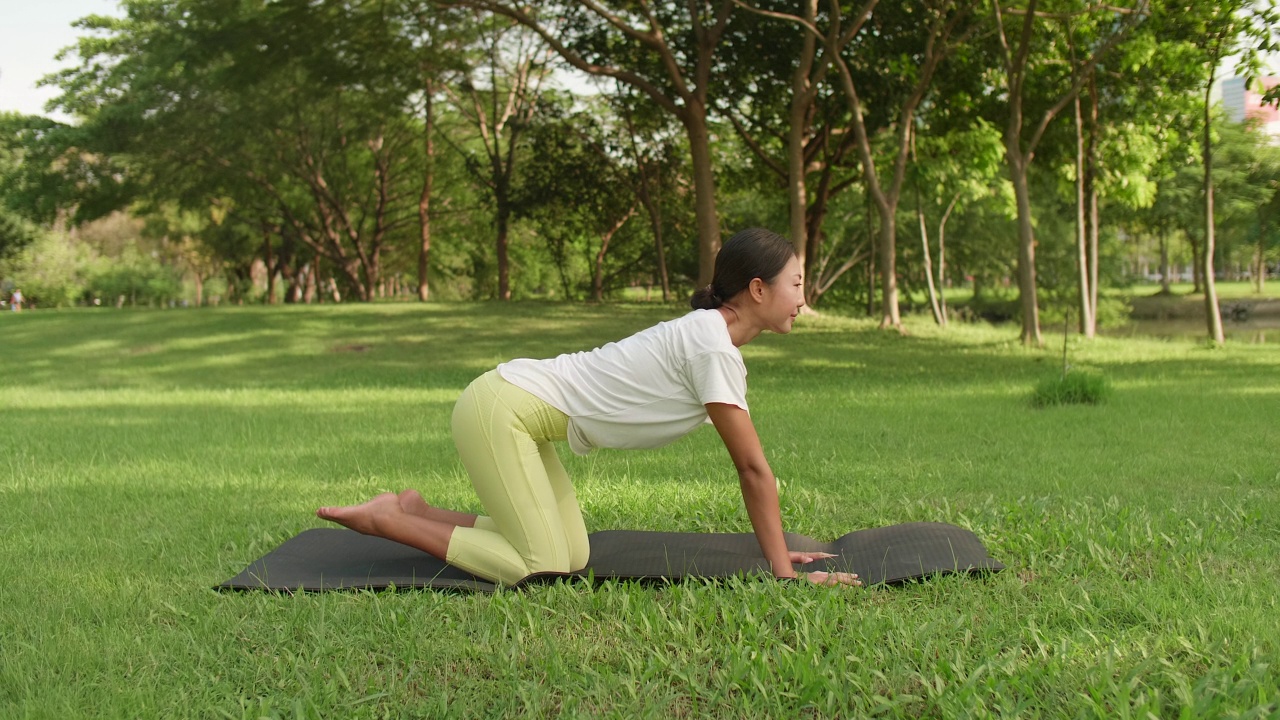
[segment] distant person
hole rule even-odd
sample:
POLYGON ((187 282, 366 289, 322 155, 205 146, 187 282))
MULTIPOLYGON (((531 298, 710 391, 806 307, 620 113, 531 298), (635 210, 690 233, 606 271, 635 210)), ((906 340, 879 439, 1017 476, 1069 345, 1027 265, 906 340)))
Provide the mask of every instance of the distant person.
MULTIPOLYGON (((746 406, 746 371, 739 348, 766 330, 788 334, 804 302, 803 269, 789 241, 765 229, 747 229, 727 240, 715 260, 714 282, 693 294, 692 312, 596 349, 543 360, 517 359, 500 365, 469 384, 454 408, 451 432, 487 517, 429 506, 416 490, 385 493, 359 505, 318 508, 316 515, 357 531, 407 544, 487 580, 509 585, 535 572, 574 572, 586 566, 590 555, 588 536, 572 484, 552 443, 565 440, 576 454, 584 454, 595 448, 653 448, 668 444, 710 421, 718 431, 736 468, 744 502, 764 557, 777 578, 797 577, 792 563, 806 563, 830 554, 790 552, 785 543, 776 483, 746 406)), ((801 576, 816 584, 861 584, 852 573, 811 572, 801 576)))
POLYGON ((24 301, 24 297, 20 288, 14 290, 11 295, 10 306, 12 312, 20 312, 24 301))

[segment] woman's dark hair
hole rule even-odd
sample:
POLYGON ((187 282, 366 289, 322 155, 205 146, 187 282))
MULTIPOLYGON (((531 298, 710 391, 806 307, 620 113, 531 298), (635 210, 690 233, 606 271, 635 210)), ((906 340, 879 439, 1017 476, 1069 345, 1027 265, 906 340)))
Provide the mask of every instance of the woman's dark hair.
POLYGON ((777 234, 762 228, 748 228, 738 232, 725 242, 716 256, 712 283, 697 290, 689 301, 693 309, 716 309, 748 287, 753 279, 758 278, 771 284, 795 255, 795 250, 789 241, 777 234))

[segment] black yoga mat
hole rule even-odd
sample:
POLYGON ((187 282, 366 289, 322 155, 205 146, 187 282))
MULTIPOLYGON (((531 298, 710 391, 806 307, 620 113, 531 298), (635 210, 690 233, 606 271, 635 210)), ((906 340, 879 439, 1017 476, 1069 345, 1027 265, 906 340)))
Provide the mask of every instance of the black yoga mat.
MULTIPOLYGON (((492 592, 496 585, 448 565, 421 551, 387 540, 336 527, 305 530, 216 587, 221 590, 301 590, 308 591, 424 587, 492 592)), ((834 553, 837 557, 796 567, 800 569, 856 572, 866 585, 901 582, 937 574, 1001 570, 1005 566, 989 557, 986 549, 971 531, 944 523, 917 522, 851 532, 828 544, 788 532, 786 541, 790 550, 834 553)), ((687 577, 719 578, 770 573, 754 534, 711 534, 613 530, 590 534, 591 555, 588 567, 574 574, 540 573, 523 578, 516 586, 567 576, 591 576, 597 579, 681 579, 687 577)))

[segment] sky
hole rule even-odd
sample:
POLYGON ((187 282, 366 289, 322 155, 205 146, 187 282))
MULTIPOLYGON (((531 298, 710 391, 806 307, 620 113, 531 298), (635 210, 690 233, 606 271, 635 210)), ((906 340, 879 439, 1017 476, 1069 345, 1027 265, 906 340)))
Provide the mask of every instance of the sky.
MULTIPOLYGON (((46 115, 44 104, 58 94, 54 88, 37 88, 36 84, 41 77, 69 66, 53 59, 61 49, 74 43, 80 31, 70 25, 74 20, 90 15, 120 15, 116 0, 0 0, 0 111, 14 111, 34 115, 46 115)), ((67 118, 54 114, 60 121, 67 118)))
MULTIPOLYGON (((70 25, 74 20, 93 14, 120 15, 116 0, 0 0, 0 111, 15 111, 32 115, 48 115, 64 122, 70 119, 57 113, 48 113, 43 106, 58 94, 54 88, 37 88, 36 84, 40 78, 69 66, 54 59, 60 50, 74 43, 80 31, 70 25)), ((1273 67, 1280 67, 1279 63, 1272 63, 1273 67)))

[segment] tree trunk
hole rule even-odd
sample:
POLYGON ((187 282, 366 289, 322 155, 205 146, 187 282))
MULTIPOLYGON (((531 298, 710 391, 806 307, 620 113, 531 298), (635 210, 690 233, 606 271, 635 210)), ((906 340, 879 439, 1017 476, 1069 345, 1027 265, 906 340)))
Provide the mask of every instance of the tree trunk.
POLYGON ((1160 229, 1160 251, 1161 295, 1171 295, 1171 282, 1169 262, 1168 232, 1166 226, 1162 223, 1160 229))
POLYGON ((939 223, 938 232, 938 241, 939 255, 938 259, 939 301, 942 316, 945 324, 948 317, 948 312, 945 297, 946 275, 945 230, 948 221, 960 198, 959 192, 951 200, 939 223))
POLYGON ((294 271, 288 276, 289 280, 284 299, 287 304, 296 304, 301 301, 303 292, 303 284, 305 281, 305 266, 294 271))
POLYGON ((1074 81, 1070 90, 1061 96, 1053 107, 1043 113, 1023 148, 1023 93, 1037 13, 1035 0, 1030 0, 1021 13, 1023 17, 1020 37, 1016 46, 1011 47, 1003 25, 1004 11, 994 2, 994 12, 1003 59, 1009 102, 1009 112, 1005 133, 1006 159, 1014 186, 1017 201, 1019 238, 1018 278, 1021 296, 1022 322, 1021 338, 1024 344, 1041 346, 1043 342, 1040 331, 1036 291, 1035 244, 1028 185, 1028 171, 1039 141, 1056 115, 1074 100, 1099 60, 1127 35, 1135 25, 1129 20, 1123 21, 1118 28, 1080 67, 1073 60, 1071 77, 1074 81))
MULTIPOLYGON (((630 111, 624 113, 633 161, 639 174, 636 193, 649 218, 654 242, 656 269, 656 274, 660 284, 664 303, 671 303, 671 292, 663 236, 663 224, 660 197, 655 197, 649 183, 648 162, 640 154, 635 140, 636 134, 630 111)), ((649 297, 646 291, 646 302, 649 297)))
POLYGON ((361 302, 369 302, 374 299, 381 281, 380 254, 375 250, 369 254, 367 261, 361 266, 365 277, 364 282, 358 285, 356 289, 361 302))
MULTIPOLYGON (((1035 258, 1035 243, 1026 165, 1016 161, 1011 168, 1011 176, 1015 192, 1019 242, 1019 252, 1017 266, 1017 277, 1019 285, 1022 327, 1020 340, 1026 345, 1043 346, 1043 341, 1040 330, 1037 297, 1035 258)), ((1016 147, 1011 147, 1008 152, 1013 153, 1017 152, 1016 147)))
MULTIPOLYGON (((881 183, 875 165, 871 138, 864 121, 862 103, 849 67, 838 55, 845 48, 829 45, 828 52, 834 52, 850 114, 852 129, 856 138, 866 184, 881 215, 880 254, 883 306, 880 327, 901 329, 896 271, 896 214, 905 176, 906 162, 911 143, 914 113, 926 95, 936 66, 948 52, 947 40, 954 25, 934 25, 929 28, 925 50, 913 90, 894 111, 893 120, 897 127, 897 144, 891 179, 887 191, 881 183)), ((859 25, 868 17, 874 5, 868 3, 856 21, 859 25)))
POLYGON ((1202 243, 1197 238, 1197 233, 1189 231, 1186 234, 1192 250, 1192 275, 1193 285, 1192 294, 1198 294, 1203 292, 1203 282, 1202 243))
MULTIPOLYGON (((820 299, 840 277, 854 267, 860 260, 856 248, 848 260, 829 273, 825 270, 832 256, 823 257, 823 248, 826 239, 822 229, 830 207, 830 197, 839 190, 832 186, 833 173, 844 153, 842 148, 823 162, 817 185, 812 194, 812 202, 806 210, 806 228, 807 244, 805 275, 811 281, 807 290, 806 300, 809 306, 816 306, 820 299)), ((806 195, 808 186, 806 182, 806 195)))
MULTIPOLYGON (((804 118, 807 108, 797 107, 797 102, 793 100, 788 138, 787 154, 788 168, 789 226, 792 244, 803 268, 808 267, 807 256, 808 243, 807 213, 808 209, 805 160, 805 133, 804 118)), ((814 279, 806 275, 807 284, 811 284, 814 279)))
MULTIPOLYGON (((810 87, 810 75, 816 50, 816 40, 812 34, 805 32, 803 36, 803 45, 800 57, 792 77, 792 92, 789 116, 787 155, 788 183, 791 239, 802 268, 808 268, 807 251, 809 244, 807 220, 808 202, 807 197, 805 151, 809 112, 813 99, 810 87)), ((805 0, 803 14, 805 21, 812 22, 817 13, 817 0, 805 0)), ((806 285, 811 287, 817 279, 806 273, 806 285)))
POLYGON ((655 249, 656 271, 661 287, 663 302, 667 303, 671 302, 671 293, 663 237, 661 207, 659 201, 653 197, 649 185, 647 167, 640 159, 637 151, 635 157, 640 175, 639 198, 649 216, 655 249))
POLYGON ((1087 237, 1085 176, 1086 170, 1082 117, 1079 96, 1073 101, 1076 148, 1075 168, 1076 172, 1076 226, 1079 304, 1079 332, 1087 337, 1092 337, 1091 329, 1091 317, 1089 270, 1087 243, 1087 237))
POLYGON ((672 297, 663 236, 662 223, 659 206, 657 210, 658 214, 654 216, 654 237, 656 260, 663 302, 668 303, 672 302, 672 297))
POLYGON ((695 187, 695 211, 698 236, 699 264, 698 287, 705 286, 712 281, 715 258, 721 245, 719 222, 717 214, 714 175, 712 169, 712 160, 705 108, 698 105, 689 108, 685 115, 685 126, 689 140, 695 187))
POLYGON ((870 245, 868 260, 868 289, 866 311, 867 317, 873 317, 876 309, 875 303, 876 287, 876 263, 878 246, 876 234, 874 228, 872 203, 869 188, 866 197, 867 201, 866 212, 868 241, 870 245))
POLYGON ((611 239, 626 223, 634 214, 636 208, 634 203, 623 216, 609 229, 601 237, 601 247, 596 255, 593 276, 593 301, 598 302, 603 302, 603 265, 611 239))
POLYGON ((1204 298, 1208 333, 1211 341, 1220 346, 1225 343, 1225 339, 1217 297, 1214 270, 1215 238, 1214 201, 1214 189, 1212 179, 1212 148, 1210 91, 1216 70, 1216 66, 1210 70, 1209 82, 1206 88, 1204 102, 1204 130, 1202 143, 1204 171, 1205 227, 1205 239, 1203 251, 1203 262, 1204 298))
POLYGON ((1255 294, 1263 294, 1265 287, 1266 271, 1265 256, 1263 240, 1264 235, 1260 232, 1253 265, 1253 269, 1255 280, 1255 294))
POLYGON ((942 327, 946 326, 946 319, 940 307, 935 283, 927 231, 927 225, 921 199, 918 182, 915 185, 916 204, 923 254, 923 261, 926 278, 928 297, 933 315, 937 324, 942 327))
POLYGON ((304 266, 305 279, 302 298, 304 303, 308 305, 312 304, 316 301, 318 296, 317 283, 317 269, 314 261, 304 266))
MULTIPOLYGON (((534 114, 542 88, 542 82, 550 72, 551 64, 538 61, 535 57, 541 51, 529 50, 523 42, 508 43, 501 37, 505 30, 500 28, 486 40, 489 79, 481 83, 472 82, 470 76, 464 84, 471 106, 464 111, 478 130, 487 158, 487 171, 481 178, 491 194, 495 216, 495 252, 498 269, 498 300, 511 300, 509 250, 509 228, 514 209, 512 205, 512 184, 518 155, 516 151, 520 135, 534 114), (504 90, 496 80, 503 59, 514 63, 505 72, 511 84, 504 90)), ((475 174, 479 175, 478 168, 469 164, 475 174)))
POLYGON ((195 292, 196 296, 195 301, 195 305, 199 307, 203 306, 204 274, 197 271, 193 272, 195 285, 195 292))
POLYGON ((677 46, 668 41, 665 31, 646 6, 642 6, 649 22, 644 27, 633 27, 609 11, 591 4, 583 5, 592 13, 605 20, 629 38, 620 46, 624 55, 633 52, 632 41, 638 41, 640 56, 650 52, 657 56, 655 65, 663 69, 665 78, 657 81, 630 70, 624 71, 611 66, 607 58, 599 58, 600 63, 589 61, 560 42, 554 29, 545 26, 525 10, 526 3, 485 2, 483 6, 492 12, 506 16, 534 30, 568 63, 588 74, 613 77, 627 83, 650 96, 657 104, 680 120, 687 135, 694 178, 695 208, 699 255, 699 286, 711 283, 715 258, 720 246, 720 229, 716 206, 715 185, 707 117, 708 97, 716 68, 715 51, 729 19, 731 4, 725 1, 707 18, 699 10, 700 3, 689 3, 694 37, 692 46, 682 42, 677 46), (680 59, 693 59, 695 67, 691 77, 680 66, 680 59), (675 94, 665 94, 661 88, 664 84, 675 88, 675 94))
POLYGON ((898 301, 898 287, 896 273, 896 220, 895 213, 888 209, 881 207, 881 223, 879 244, 882 305, 880 329, 901 328, 901 319, 898 301))
POLYGON ((1098 166, 1098 134, 1099 130, 1096 82, 1096 74, 1090 74, 1090 106, 1088 144, 1086 150, 1084 168, 1084 186, 1088 214, 1086 218, 1088 233, 1089 301, 1088 325, 1085 334, 1089 338, 1096 337, 1098 308, 1099 234, 1099 200, 1096 183, 1098 166))
POLYGON ((273 265, 271 236, 269 229, 264 229, 264 258, 266 270, 267 294, 266 292, 265 303, 270 305, 275 303, 275 271, 273 265))
POLYGON ((429 257, 431 245, 430 210, 434 176, 433 110, 431 95, 433 91, 432 82, 426 82, 424 89, 425 100, 424 109, 424 125, 423 144, 425 157, 423 183, 418 205, 420 233, 417 294, 419 301, 426 302, 429 298, 429 284, 428 275, 429 257))
POLYGON ((500 201, 496 219, 497 225, 496 250, 498 269, 498 299, 504 301, 511 300, 509 260, 509 239, 508 235, 511 211, 504 199, 500 201))

